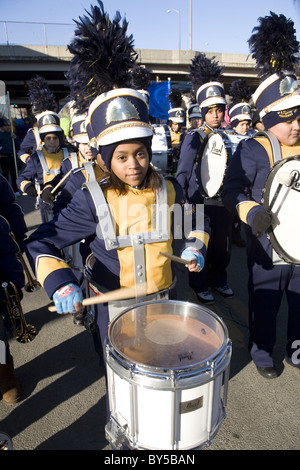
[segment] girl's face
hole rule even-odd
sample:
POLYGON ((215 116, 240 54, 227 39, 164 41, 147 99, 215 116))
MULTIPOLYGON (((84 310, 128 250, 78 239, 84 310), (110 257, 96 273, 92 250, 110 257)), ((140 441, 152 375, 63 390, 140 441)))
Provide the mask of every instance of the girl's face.
POLYGON ((119 144, 114 151, 111 162, 111 169, 118 178, 126 184, 133 186, 137 186, 141 185, 145 178, 149 167, 149 155, 146 146, 141 142, 135 140, 125 143, 119 144))
POLYGON ((279 123, 272 127, 270 129, 281 143, 284 145, 291 146, 295 144, 298 140, 300 136, 300 115, 294 119, 286 122, 279 123))

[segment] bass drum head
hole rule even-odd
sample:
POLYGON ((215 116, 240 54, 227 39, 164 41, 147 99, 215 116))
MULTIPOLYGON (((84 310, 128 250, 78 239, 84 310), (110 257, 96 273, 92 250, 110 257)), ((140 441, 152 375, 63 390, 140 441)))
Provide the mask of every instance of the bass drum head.
POLYGON ((138 363, 152 368, 173 369, 183 369, 202 362, 217 356, 227 343, 227 331, 225 326, 216 314, 198 305, 177 301, 161 300, 163 301, 144 302, 124 311, 111 322, 108 331, 108 341, 123 361, 134 364, 138 363))
POLYGON ((205 197, 210 198, 219 196, 223 182, 227 166, 227 149, 221 133, 217 133, 211 132, 204 140, 199 150, 198 163, 196 169, 196 176, 198 181, 200 193, 205 197))
POLYGON ((281 259, 289 263, 300 265, 300 229, 299 216, 300 194, 300 156, 294 156, 281 161, 275 164, 269 174, 266 181, 263 199, 263 206, 268 208, 279 185, 280 177, 281 172, 295 178, 295 183, 290 187, 283 184, 279 192, 275 202, 272 208, 276 223, 272 228, 268 230, 267 235, 273 248, 281 259))

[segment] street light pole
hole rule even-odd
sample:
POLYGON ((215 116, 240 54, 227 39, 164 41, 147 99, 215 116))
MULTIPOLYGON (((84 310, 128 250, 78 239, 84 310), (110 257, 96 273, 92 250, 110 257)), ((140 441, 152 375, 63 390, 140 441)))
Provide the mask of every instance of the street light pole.
POLYGON ((192 0, 190 0, 190 50, 192 50, 192 0))
POLYGON ((180 14, 180 10, 173 9, 169 9, 168 11, 167 9, 167 13, 171 13, 169 12, 173 11, 178 14, 179 28, 179 45, 178 49, 181 50, 181 27, 180 14))

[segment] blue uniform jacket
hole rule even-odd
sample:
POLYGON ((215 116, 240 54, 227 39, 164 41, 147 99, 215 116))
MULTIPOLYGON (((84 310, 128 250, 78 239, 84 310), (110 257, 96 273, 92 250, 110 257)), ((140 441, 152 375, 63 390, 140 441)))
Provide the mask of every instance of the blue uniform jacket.
MULTIPOLYGON (((31 236, 26 243, 26 249, 31 262, 35 267, 36 275, 51 299, 58 288, 69 282, 76 283, 76 279, 72 271, 61 257, 61 251, 64 247, 72 245, 83 239, 92 239, 90 247, 100 264, 95 269, 95 276, 94 281, 98 284, 109 290, 132 284, 133 262, 133 255, 129 248, 106 250, 103 235, 100 230, 94 203, 88 190, 83 188, 75 193, 69 205, 61 211, 58 219, 46 224, 42 224, 31 236)), ((158 255, 158 251, 165 251, 172 252, 175 241, 173 236, 175 231, 173 211, 170 215, 170 239, 166 242, 158 242, 145 245, 146 255, 146 268, 148 266, 148 275, 162 274, 160 281, 166 285, 158 287, 168 288, 173 281, 171 277, 171 260, 158 255)), ((193 214, 193 229, 188 239, 182 243, 182 249, 188 246, 192 246, 205 254, 209 238, 209 226, 208 221, 205 217, 204 227, 197 227, 195 214, 193 214)), ((168 178, 167 182, 169 207, 176 203, 176 207, 181 207, 181 217, 184 217, 184 197, 181 188, 175 180, 168 178)), ((154 194, 149 190, 140 190, 131 188, 127 197, 130 205, 130 201, 143 204, 149 199, 149 193, 154 194)), ((118 197, 114 190, 109 191, 109 202, 118 205, 118 197)), ((124 220, 122 212, 119 220, 117 217, 117 227, 124 220)), ((150 195, 155 203, 155 196, 150 195)), ((153 206, 147 208, 148 211, 152 210, 153 206)), ((148 214, 147 219, 150 213, 146 211, 142 214, 148 214)))
POLYGON ((33 128, 29 128, 26 134, 26 135, 22 141, 17 156, 23 163, 27 163, 27 161, 32 153, 34 153, 37 148, 37 143, 33 128))
MULTIPOLYGON (((270 144, 266 137, 255 137, 243 140, 239 144, 228 168, 223 188, 222 197, 223 202, 228 210, 235 213, 237 212, 242 221, 249 225, 252 229, 253 216, 260 210, 265 210, 261 205, 262 193, 267 177, 274 163, 273 157, 270 144)), ((280 145, 281 151, 281 158, 286 158, 300 153, 300 144, 293 146, 288 146, 280 145)))

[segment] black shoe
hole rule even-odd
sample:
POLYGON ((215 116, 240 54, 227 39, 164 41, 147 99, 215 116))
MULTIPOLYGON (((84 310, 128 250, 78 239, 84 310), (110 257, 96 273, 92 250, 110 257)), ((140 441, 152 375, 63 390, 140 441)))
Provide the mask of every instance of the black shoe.
POLYGON ((277 378, 278 376, 278 374, 275 368, 276 367, 264 367, 256 366, 258 372, 265 378, 270 379, 277 378))

